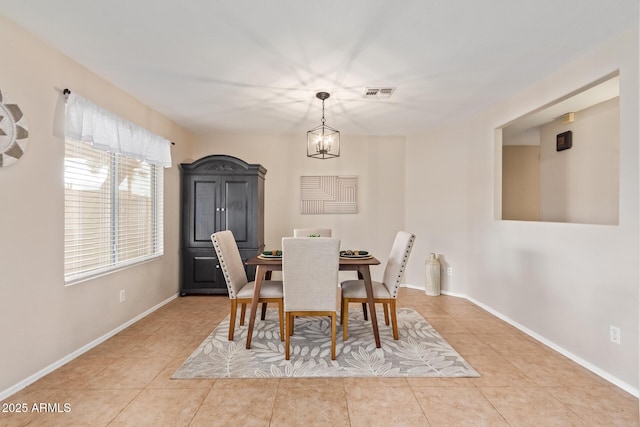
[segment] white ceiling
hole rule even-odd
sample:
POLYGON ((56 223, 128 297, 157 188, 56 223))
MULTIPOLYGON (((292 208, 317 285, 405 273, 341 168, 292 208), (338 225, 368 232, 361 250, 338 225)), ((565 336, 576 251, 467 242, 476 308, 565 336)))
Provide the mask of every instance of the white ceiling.
MULTIPOLYGON (((547 74, 639 22, 638 0, 439 0, 313 0, 187 0, 183 1, 139 0, 88 1, 84 0, 0 0, 0 12, 86 67, 196 133, 234 131, 304 132, 320 123, 321 103, 314 94, 321 90, 332 93, 326 104, 327 123, 344 133, 378 135, 405 135, 452 122, 490 107, 524 89, 547 74), (390 86, 398 88, 390 99, 363 99, 364 89, 373 86, 390 86)), ((73 91, 74 81, 62 82, 73 91)))

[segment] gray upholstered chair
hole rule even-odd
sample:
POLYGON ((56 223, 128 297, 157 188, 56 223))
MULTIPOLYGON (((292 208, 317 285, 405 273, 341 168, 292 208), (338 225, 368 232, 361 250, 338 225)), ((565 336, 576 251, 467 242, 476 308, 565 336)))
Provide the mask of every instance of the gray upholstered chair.
MULTIPOLYGON (((385 269, 382 282, 373 281, 372 283, 374 298, 374 303, 383 303, 385 322, 389 326, 389 309, 390 307, 391 320, 394 340, 398 340, 398 330, 396 310, 396 299, 398 294, 398 290, 415 238, 413 234, 401 231, 396 235, 385 269)), ((343 325, 343 340, 346 341, 348 336, 348 304, 352 302, 367 303, 367 296, 363 280, 348 280, 341 283, 342 292, 341 305, 341 322, 343 325)), ((371 311, 376 307, 369 307, 371 311)))
POLYGON ((316 235, 313 237, 332 237, 332 229, 324 228, 295 228, 293 236, 296 237, 309 237, 312 235, 316 235))
POLYGON ((285 357, 288 361, 290 357, 290 337, 293 333, 294 316, 329 316, 331 320, 331 359, 336 360, 336 319, 338 292, 337 285, 338 279, 340 240, 331 238, 285 237, 282 241, 282 272, 284 299, 284 309, 286 317, 286 326, 285 357))
MULTIPOLYGON (((240 325, 244 324, 246 305, 252 303, 255 281, 249 282, 246 273, 233 233, 229 229, 212 234, 211 239, 227 285, 231 306, 229 333, 228 337, 229 341, 233 341, 236 319, 237 305, 241 303, 241 312, 240 325)), ((259 303, 274 302, 278 304, 280 328, 280 339, 284 342, 283 290, 281 281, 264 280, 261 287, 259 303)))

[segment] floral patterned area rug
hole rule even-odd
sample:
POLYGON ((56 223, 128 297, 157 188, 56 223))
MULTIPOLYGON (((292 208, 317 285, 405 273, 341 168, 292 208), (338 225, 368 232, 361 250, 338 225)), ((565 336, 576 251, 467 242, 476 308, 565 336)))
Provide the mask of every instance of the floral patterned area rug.
POLYGON ((284 342, 280 341, 277 311, 269 309, 265 321, 256 320, 251 349, 245 349, 247 326, 237 326, 234 341, 227 341, 229 316, 217 326, 175 373, 171 379, 302 377, 476 377, 480 376, 439 334, 424 318, 413 309, 403 308, 398 309, 399 341, 393 340, 391 327, 384 324, 383 311, 377 311, 382 348, 376 348, 370 321, 364 321, 362 311, 354 307, 349 314, 349 337, 345 343, 342 339, 342 329, 338 322, 336 342, 336 361, 331 360, 330 322, 328 317, 306 317, 296 318, 294 335, 290 338, 292 347, 290 361, 284 360, 284 342))

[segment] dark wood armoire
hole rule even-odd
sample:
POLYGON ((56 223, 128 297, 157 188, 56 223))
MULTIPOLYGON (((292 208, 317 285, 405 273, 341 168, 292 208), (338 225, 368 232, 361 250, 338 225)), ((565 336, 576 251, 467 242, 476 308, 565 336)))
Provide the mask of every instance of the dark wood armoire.
MULTIPOLYGON (((264 246, 264 186, 266 170, 262 165, 249 164, 240 159, 225 155, 210 155, 190 163, 181 163, 181 247, 180 251, 181 267, 180 295, 197 294, 227 294, 227 288, 210 237, 212 233, 222 230, 232 230, 243 261, 261 252, 264 246)), ((254 279, 255 269, 248 269, 247 274, 250 281, 254 279)))

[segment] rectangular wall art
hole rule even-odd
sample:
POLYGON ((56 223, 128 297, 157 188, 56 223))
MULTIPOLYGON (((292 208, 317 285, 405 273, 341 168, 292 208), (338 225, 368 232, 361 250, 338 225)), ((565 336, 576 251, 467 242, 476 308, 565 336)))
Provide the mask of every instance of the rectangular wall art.
POLYGON ((301 201, 300 205, 302 214, 352 214, 357 213, 357 176, 301 176, 301 201))

